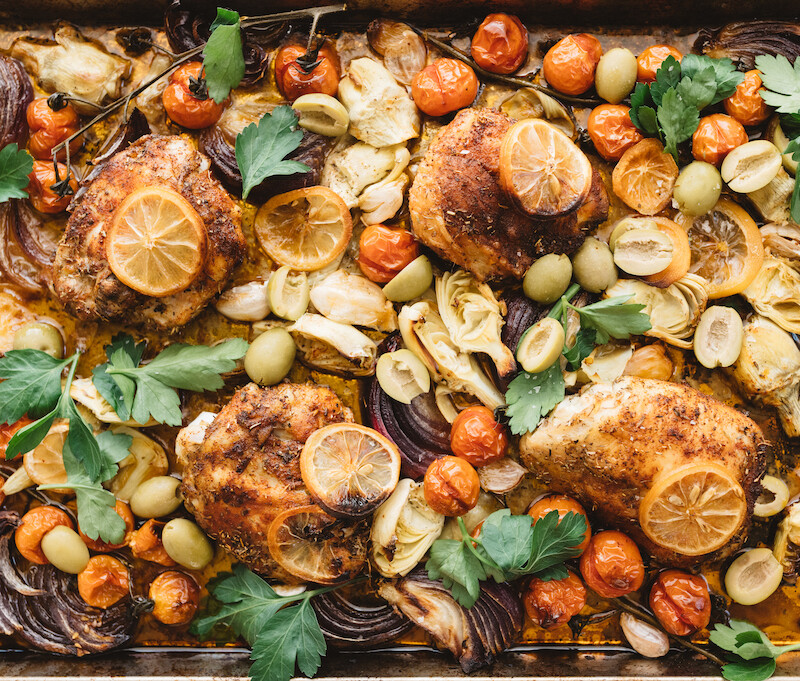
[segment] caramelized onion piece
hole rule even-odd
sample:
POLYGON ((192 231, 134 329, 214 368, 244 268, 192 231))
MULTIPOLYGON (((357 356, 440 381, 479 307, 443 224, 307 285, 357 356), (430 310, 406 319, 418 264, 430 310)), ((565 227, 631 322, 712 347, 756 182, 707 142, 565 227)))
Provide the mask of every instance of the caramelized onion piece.
POLYGON ((783 55, 792 63, 800 54, 800 23, 785 21, 744 21, 727 24, 720 29, 702 29, 694 45, 693 51, 705 54, 713 58, 731 58, 740 70, 755 69, 755 57, 762 54, 771 55, 783 55))
POLYGON ((415 75, 426 66, 427 52, 424 40, 406 24, 382 18, 372 21, 367 28, 367 37, 371 48, 384 58, 384 64, 387 70, 400 82, 406 85, 410 85, 415 75))
POLYGON ((0 55, 0 92, 4 93, 0 101, 0 149, 11 143, 16 143, 21 146, 25 144, 28 134, 28 127, 26 117, 26 108, 33 99, 33 91, 30 79, 22 63, 18 60, 4 55, 0 55))
POLYGON ((0 271, 7 282, 28 293, 41 293, 47 286, 50 279, 50 272, 59 236, 47 226, 41 215, 34 211, 26 201, 11 201, 0 205, 0 271))

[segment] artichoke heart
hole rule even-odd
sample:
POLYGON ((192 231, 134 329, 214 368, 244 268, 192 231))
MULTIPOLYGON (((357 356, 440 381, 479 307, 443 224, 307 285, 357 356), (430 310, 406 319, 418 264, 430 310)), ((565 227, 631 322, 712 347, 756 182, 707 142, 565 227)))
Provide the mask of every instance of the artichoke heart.
POLYGON ((382 147, 399 143, 419 136, 420 126, 420 118, 416 106, 405 88, 401 86, 384 66, 373 59, 363 57, 351 61, 346 74, 339 83, 338 96, 348 111, 350 120, 349 131, 350 135, 375 147, 382 147))
POLYGON ((119 463, 119 472, 111 479, 109 489, 117 499, 128 502, 136 489, 145 481, 156 476, 165 475, 169 469, 169 463, 166 452, 160 444, 135 429, 123 426, 112 426, 111 430, 115 434, 128 435, 132 437, 132 443, 129 449, 129 455, 119 463))
POLYGON ((792 223, 785 224, 775 223, 770 223, 761 227, 760 231, 767 256, 771 255, 783 259, 796 269, 800 269, 800 226, 792 223))
POLYGON ((328 156, 322 171, 321 184, 336 192, 350 209, 357 207, 359 203, 359 197, 366 187, 382 181, 390 176, 396 165, 397 156, 400 149, 406 149, 401 145, 378 147, 362 142, 353 142, 353 138, 345 136, 328 156))
POLYGON ((337 270, 312 286, 310 294, 310 299, 316 310, 329 319, 340 323, 366 327, 385 332, 397 330, 397 317, 392 304, 386 298, 380 286, 364 277, 349 273, 344 270, 337 270))
POLYGON ((331 373, 348 376, 368 376, 373 374, 377 360, 377 344, 363 333, 350 325, 333 321, 319 314, 306 313, 288 328, 295 341, 301 361, 310 367, 331 373))
POLYGON ((758 313, 770 319, 783 329, 791 333, 800 333, 800 274, 781 259, 773 257, 764 258, 762 266, 755 278, 743 292, 743 295, 758 313))
POLYGON ((114 409, 100 394, 90 378, 75 378, 72 383, 70 389, 70 396, 94 415, 100 422, 138 427, 155 426, 158 422, 151 417, 146 424, 140 424, 132 418, 122 421, 114 409))
POLYGON ((764 220, 783 224, 791 222, 790 201, 794 188, 795 180, 787 173, 785 169, 781 168, 773 179, 765 186, 760 189, 750 192, 747 195, 764 220))
POLYGON ((441 533, 445 522, 445 517, 431 508, 425 500, 422 483, 406 478, 400 480, 392 495, 375 512, 371 533, 373 559, 378 570, 384 577, 404 576, 414 568, 441 533))
POLYGON ((666 288, 659 288, 634 279, 622 279, 606 290, 605 297, 634 296, 627 302, 645 305, 644 312, 649 315, 652 327, 645 335, 659 338, 670 344, 683 349, 690 349, 692 345, 691 338, 708 301, 708 294, 704 279, 694 274, 688 274, 666 288))
POLYGON ((783 517, 775 534, 773 546, 773 554, 783 568, 785 581, 791 584, 795 584, 797 580, 798 567, 800 567, 800 503, 795 502, 785 508, 783 517))
POLYGON ((405 346, 416 354, 427 367, 435 381, 444 384, 453 391, 469 393, 477 397, 483 404, 492 409, 505 405, 504 397, 481 368, 475 356, 461 351, 451 337, 446 326, 434 305, 426 301, 422 301, 410 306, 403 306, 399 316, 399 325, 405 346))
POLYGON ((445 272, 435 283, 437 303, 442 319, 453 341, 463 353, 480 352, 490 355, 500 376, 507 376, 517 368, 513 353, 501 341, 502 314, 506 311, 497 300, 488 284, 478 282, 473 275, 462 270, 454 272, 445 272))

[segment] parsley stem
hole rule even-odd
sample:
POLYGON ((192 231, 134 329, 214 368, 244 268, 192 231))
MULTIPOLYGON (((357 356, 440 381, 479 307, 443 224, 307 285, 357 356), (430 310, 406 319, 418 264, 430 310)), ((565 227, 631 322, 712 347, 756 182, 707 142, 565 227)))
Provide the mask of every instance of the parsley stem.
POLYGON ((567 289, 560 299, 553 307, 550 311, 547 316, 558 320, 562 315, 562 311, 564 308, 564 303, 573 298, 580 291, 580 287, 576 282, 567 289))

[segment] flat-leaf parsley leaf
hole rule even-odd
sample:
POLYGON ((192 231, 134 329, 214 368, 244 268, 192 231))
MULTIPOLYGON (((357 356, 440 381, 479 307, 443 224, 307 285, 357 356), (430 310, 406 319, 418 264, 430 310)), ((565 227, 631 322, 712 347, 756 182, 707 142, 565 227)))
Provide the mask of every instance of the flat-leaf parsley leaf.
POLYGON ((217 103, 223 103, 232 89, 238 86, 245 74, 245 63, 243 54, 240 18, 237 12, 218 7, 216 17, 211 26, 212 30, 203 52, 203 72, 209 96, 217 103))
POLYGON ((23 199, 29 197, 26 189, 29 183, 29 175, 33 169, 33 159, 26 149, 20 150, 16 143, 12 143, 5 146, 0 152, 0 203, 13 199, 23 199))

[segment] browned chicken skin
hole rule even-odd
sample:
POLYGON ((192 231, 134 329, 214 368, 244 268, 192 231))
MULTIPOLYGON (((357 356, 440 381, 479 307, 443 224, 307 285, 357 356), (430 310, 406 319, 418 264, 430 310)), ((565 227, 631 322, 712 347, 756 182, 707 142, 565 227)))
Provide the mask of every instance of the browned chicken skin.
POLYGON ((736 410, 685 385, 625 376, 611 384, 596 384, 562 401, 533 433, 525 434, 520 443, 521 459, 525 466, 553 491, 575 496, 603 524, 626 532, 661 563, 673 566, 685 566, 725 557, 736 551, 746 535, 759 486, 757 482, 764 470, 763 436, 757 424, 736 410), (640 503, 655 481, 682 466, 712 462, 723 467, 743 488, 747 504, 747 514, 739 530, 727 545, 715 553, 697 556, 684 556, 657 545, 646 536, 638 524, 640 503))
POLYGON ((178 136, 146 136, 109 160, 75 206, 58 249, 53 268, 54 290, 64 306, 82 319, 96 319, 144 326, 161 330, 170 330, 184 325, 200 312, 209 301, 221 291, 232 272, 242 261, 246 246, 241 226, 241 211, 227 193, 209 173, 210 161, 195 149, 189 139, 178 136), (207 252, 204 264, 198 276, 186 290, 164 297, 148 297, 124 285, 111 271, 105 252, 105 242, 114 211, 131 192, 146 186, 167 187, 180 193, 197 211, 206 229, 207 252))
POLYGON ((317 429, 333 423, 352 422, 353 416, 330 388, 312 384, 284 384, 264 389, 252 383, 239 390, 208 427, 203 443, 196 452, 190 452, 186 461, 182 488, 186 505, 203 529, 236 557, 261 575, 296 582, 270 556, 267 546, 267 532, 273 519, 284 510, 313 503, 301 480, 299 457, 306 439, 317 429))
POLYGON ((409 194, 409 205, 413 230, 418 239, 445 258, 470 271, 483 280, 521 278, 534 259, 546 253, 571 253, 585 240, 581 225, 604 220, 608 210, 608 196, 599 174, 595 171, 589 197, 579 210, 561 218, 535 221, 514 210, 499 185, 499 158, 503 137, 512 124, 512 119, 494 109, 463 109, 437 136, 428 149, 416 175, 409 194))

